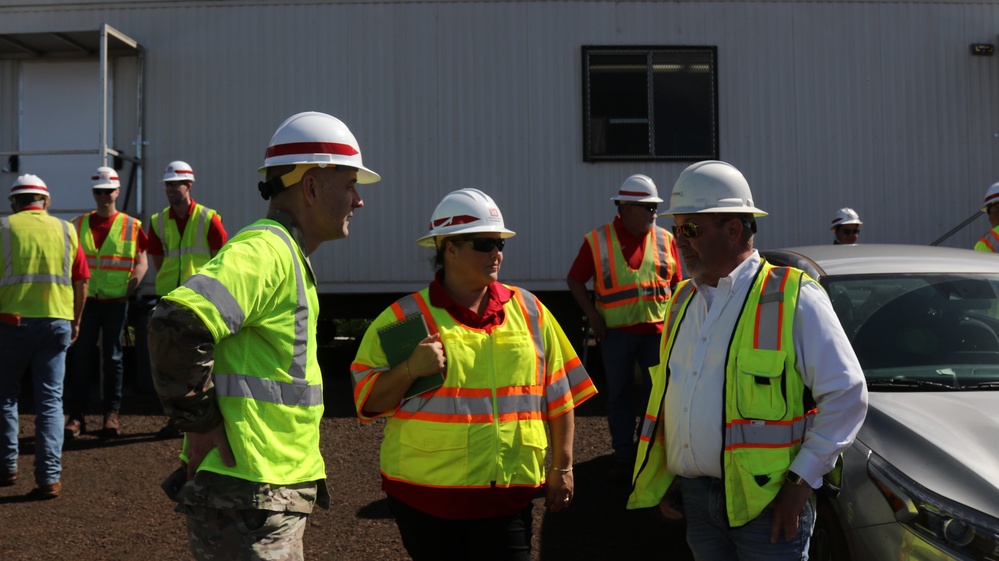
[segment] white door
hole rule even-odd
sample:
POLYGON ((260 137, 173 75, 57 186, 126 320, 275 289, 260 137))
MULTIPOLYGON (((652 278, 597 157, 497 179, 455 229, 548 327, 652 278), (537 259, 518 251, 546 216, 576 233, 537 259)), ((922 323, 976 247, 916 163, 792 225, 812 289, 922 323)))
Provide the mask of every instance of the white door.
POLYGON ((90 192, 90 178, 100 164, 100 129, 101 109, 99 65, 97 61, 22 62, 21 90, 20 139, 19 150, 23 152, 51 152, 88 151, 92 153, 29 155, 20 156, 19 174, 30 173, 39 176, 47 185, 51 198, 50 213, 66 219, 94 209, 94 201, 90 192))

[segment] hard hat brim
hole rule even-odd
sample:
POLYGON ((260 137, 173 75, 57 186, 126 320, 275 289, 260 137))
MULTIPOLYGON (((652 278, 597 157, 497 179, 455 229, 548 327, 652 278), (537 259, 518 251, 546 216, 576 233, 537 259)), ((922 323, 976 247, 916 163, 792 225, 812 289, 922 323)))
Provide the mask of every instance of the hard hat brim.
POLYGON ((659 197, 655 197, 651 196, 647 197, 638 197, 620 196, 616 196, 609 199, 612 201, 623 202, 656 203, 661 203, 664 201, 659 197))
POLYGON ((755 217, 763 217, 768 216, 767 212, 753 206, 728 207, 724 206, 700 208, 702 207, 681 207, 671 208, 659 214, 658 216, 669 216, 685 214, 701 214, 720 213, 743 214, 751 214, 755 217))
POLYGON ((416 243, 420 246, 427 247, 436 247, 438 242, 437 238, 443 238, 459 236, 463 236, 467 234, 480 233, 500 233, 500 238, 505 239, 513 237, 517 234, 510 230, 486 226, 482 227, 465 229, 451 234, 428 234, 418 239, 416 243))

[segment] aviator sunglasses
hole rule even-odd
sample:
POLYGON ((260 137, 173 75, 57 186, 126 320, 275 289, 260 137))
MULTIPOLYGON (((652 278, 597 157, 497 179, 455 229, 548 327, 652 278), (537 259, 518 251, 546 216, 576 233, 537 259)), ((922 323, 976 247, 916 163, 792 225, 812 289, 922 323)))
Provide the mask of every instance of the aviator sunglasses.
POLYGON ((499 238, 478 238, 467 238, 460 240, 466 242, 470 242, 473 250, 480 252, 489 253, 495 248, 499 251, 503 251, 505 244, 505 239, 499 238))

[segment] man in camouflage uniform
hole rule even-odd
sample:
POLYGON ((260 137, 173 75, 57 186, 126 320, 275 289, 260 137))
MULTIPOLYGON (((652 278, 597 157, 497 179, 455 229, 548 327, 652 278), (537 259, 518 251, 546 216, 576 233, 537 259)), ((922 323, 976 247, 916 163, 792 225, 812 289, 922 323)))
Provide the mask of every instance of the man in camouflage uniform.
POLYGON ((308 112, 292 116, 273 134, 262 170, 268 178, 258 186, 263 197, 271 200, 267 217, 245 228, 181 286, 165 295, 152 314, 149 326, 149 346, 154 384, 171 423, 186 433, 181 466, 162 485, 187 519, 189 545, 196 559, 303 560, 302 539, 313 505, 329 508, 324 462, 319 448, 319 426, 323 411, 322 377, 316 357, 317 289, 308 256, 324 242, 346 237, 352 212, 363 204, 355 184, 377 182, 380 176, 363 167, 357 142, 344 123, 323 113, 308 112))

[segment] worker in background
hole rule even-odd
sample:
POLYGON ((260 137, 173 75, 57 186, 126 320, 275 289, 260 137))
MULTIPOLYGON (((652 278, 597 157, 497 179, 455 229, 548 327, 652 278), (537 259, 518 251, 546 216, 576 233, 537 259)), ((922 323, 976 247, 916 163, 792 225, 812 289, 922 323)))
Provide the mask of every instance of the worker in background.
POLYGON ((845 245, 854 244, 858 243, 861 227, 863 223, 860 219, 859 214, 854 210, 850 208, 842 208, 837 211, 833 217, 830 228, 833 232, 835 237, 833 243, 835 245, 845 245))
POLYGON ((19 433, 18 401, 23 375, 30 366, 35 405, 34 476, 37 487, 30 492, 31 497, 47 499, 58 497, 63 487, 60 480, 62 469, 61 456, 64 439, 63 392, 66 352, 77 337, 86 300, 89 271, 76 231, 70 223, 47 214, 51 199, 46 185, 38 176, 27 174, 18 177, 12 185, 9 198, 13 215, 0 217, 0 352, 0 404, 2 411, 0 430, 0 450, 3 454, 0 469, 0 485, 14 485, 18 479, 19 433))
POLYGON ((355 185, 375 183, 381 178, 364 166, 357 141, 344 123, 324 113, 308 112, 294 115, 279 126, 268 146, 261 171, 267 179, 258 186, 263 197, 270 200, 267 216, 242 230, 186 282, 163 297, 151 315, 148 338, 154 386, 168 416, 185 434, 180 467, 162 485, 187 518, 189 545, 196 559, 302 559, 302 540, 313 505, 329 508, 325 467, 319 441, 321 419, 324 411, 322 376, 317 359, 316 327, 319 314, 316 279, 308 258, 322 243, 347 237, 350 218, 364 204, 355 185))
MULTIPOLYGON (((151 217, 148 238, 148 252, 156 268, 155 289, 157 297, 161 297, 179 286, 218 253, 227 240, 227 234, 223 226, 221 216, 214 210, 196 203, 190 195, 195 179, 193 169, 184 161, 172 161, 166 168, 162 179, 169 206, 151 217)), ((168 422, 157 434, 157 438, 177 438, 181 436, 176 427, 168 422)))
POLYGON ((456 190, 445 196, 432 214, 430 232, 416 241, 421 246, 435 248, 435 277, 426 289, 403 298, 381 313, 366 331, 352 366, 356 410, 362 422, 387 417, 380 459, 382 483, 405 547, 414 561, 460 560, 531 561, 532 499, 544 488, 545 506, 552 511, 567 509, 573 498, 573 460, 574 408, 597 392, 556 319, 531 292, 498 282, 505 244, 515 233, 505 227, 502 214, 492 198, 475 188, 456 190), (390 338, 384 346, 382 330, 406 317, 422 318, 426 337, 415 342, 404 361, 390 365, 385 349, 398 345, 390 338), (443 385, 406 398, 415 381, 444 373, 443 385), (546 468, 546 424, 551 436, 551 466, 546 468))
POLYGON ((126 321, 129 297, 136 291, 148 268, 146 255, 147 237, 139 220, 117 210, 116 202, 120 192, 120 182, 116 171, 109 167, 99 167, 91 179, 91 191, 96 203, 96 210, 72 219, 91 273, 87 302, 81 321, 80 336, 75 345, 66 379, 65 408, 68 416, 65 428, 66 438, 76 438, 86 431, 84 414, 89 400, 94 359, 100 342, 103 379, 103 431, 105 436, 117 437, 121 432, 120 411, 123 384, 122 335, 126 321))
POLYGON ((999 181, 990 186, 986 192, 981 210, 987 215, 991 228, 974 246, 974 250, 978 251, 999 253, 999 181))
POLYGON ((673 229, 689 280, 679 285, 670 304, 663 336, 661 360, 653 375, 655 385, 649 402, 628 508, 657 507, 669 521, 686 521, 688 543, 696 560, 733 561, 740 559, 805 559, 815 518, 814 493, 858 432, 867 412, 867 393, 863 371, 823 288, 797 268, 771 266, 753 246, 757 218, 767 214, 755 206, 749 184, 737 168, 720 161, 703 161, 688 167, 675 182, 666 216, 673 216, 673 229))
POLYGON ((660 339, 667 305, 673 290, 682 277, 681 266, 673 235, 656 224, 658 204, 662 202, 655 185, 648 176, 637 174, 626 178, 612 199, 618 213, 612 222, 587 233, 567 277, 569 290, 588 320, 593 335, 600 344, 607 386, 606 411, 612 443, 614 461, 609 473, 611 480, 626 481, 631 474, 637 450, 636 430, 640 427, 641 411, 635 404, 635 369, 637 364, 641 373, 639 403, 646 403, 651 389, 650 368, 658 364, 660 339), (594 298, 592 302, 585 284, 593 277, 594 298))

